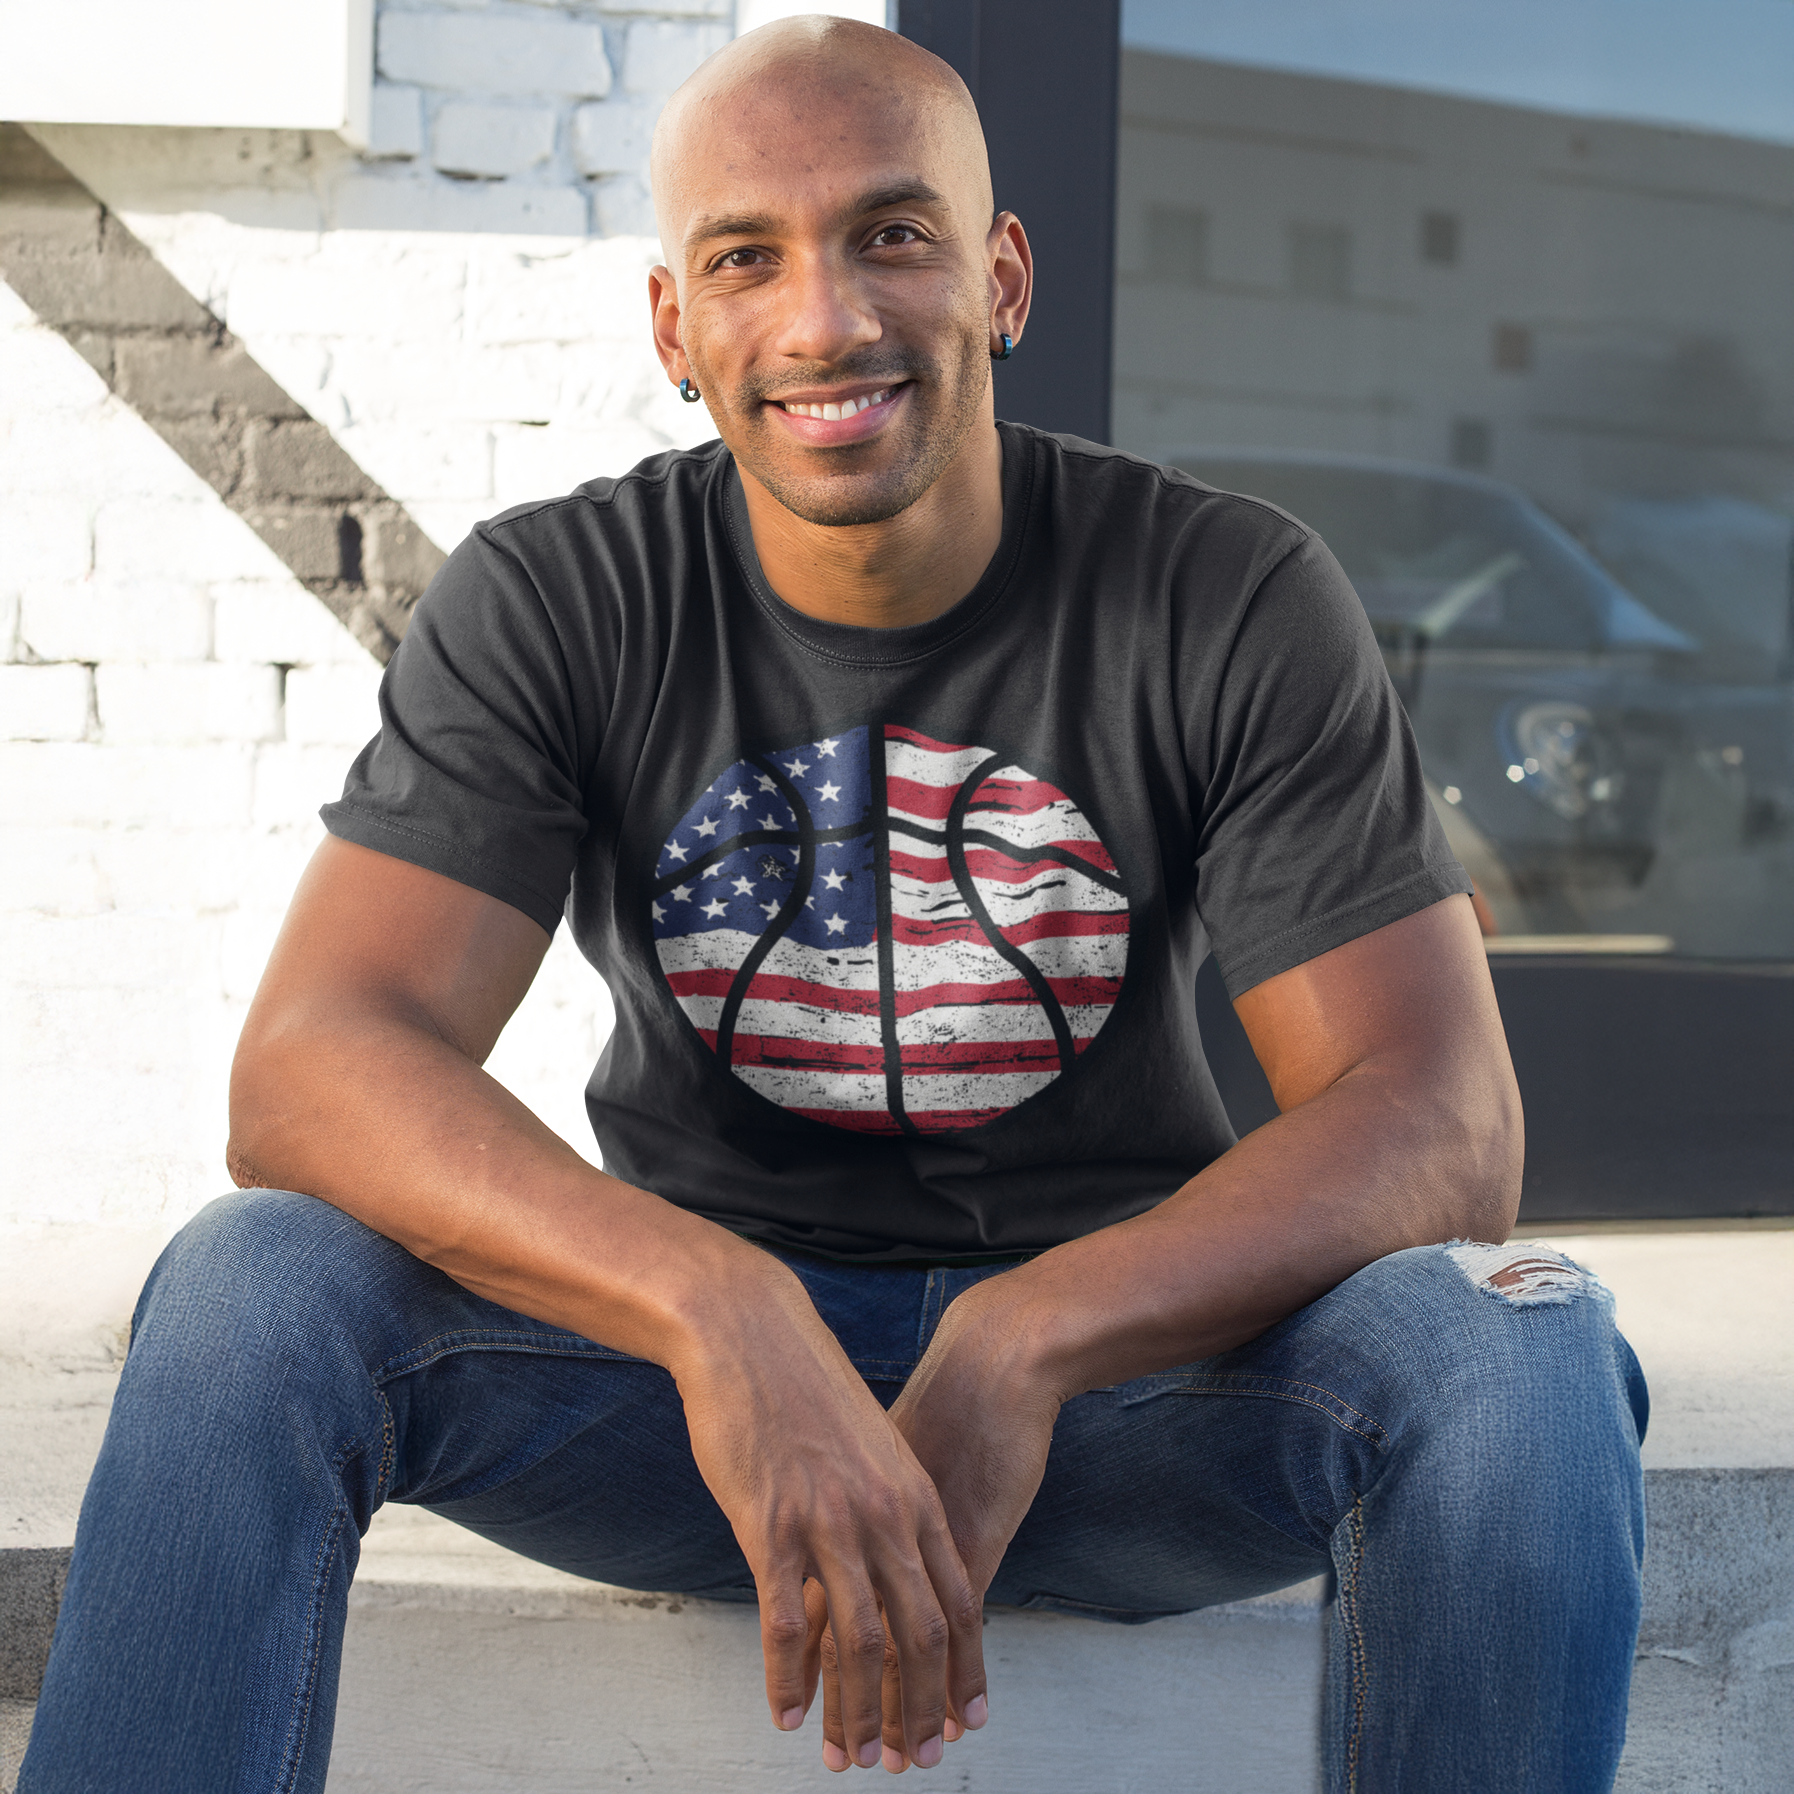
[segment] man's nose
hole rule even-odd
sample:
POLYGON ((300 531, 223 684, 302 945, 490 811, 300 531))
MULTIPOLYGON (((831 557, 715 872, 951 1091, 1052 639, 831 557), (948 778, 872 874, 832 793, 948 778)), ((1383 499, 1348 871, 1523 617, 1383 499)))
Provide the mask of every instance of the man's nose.
POLYGON ((855 349, 877 342, 882 336, 882 323, 849 262, 840 256, 823 254, 792 258, 781 290, 782 312, 775 351, 792 359, 828 363, 838 361, 855 349))

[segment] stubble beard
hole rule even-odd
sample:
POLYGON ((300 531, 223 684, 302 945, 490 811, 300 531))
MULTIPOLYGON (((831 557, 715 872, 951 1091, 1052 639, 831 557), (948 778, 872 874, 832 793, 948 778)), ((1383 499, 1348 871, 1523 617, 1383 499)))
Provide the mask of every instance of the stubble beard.
POLYGON ((881 350, 822 370, 808 380, 787 376, 773 389, 751 378, 736 391, 727 412, 746 426, 723 431, 730 451, 779 504, 806 522, 825 527, 848 527, 887 521, 913 506, 947 471, 979 419, 990 371, 983 319, 961 333, 949 358, 934 362, 881 350), (915 382, 895 443, 889 430, 870 443, 820 451, 777 441, 775 423, 764 415, 764 404, 780 390, 885 378, 915 382), (859 471, 855 462, 877 452, 884 464, 873 471, 859 471), (808 473, 801 464, 832 460, 839 471, 808 473))

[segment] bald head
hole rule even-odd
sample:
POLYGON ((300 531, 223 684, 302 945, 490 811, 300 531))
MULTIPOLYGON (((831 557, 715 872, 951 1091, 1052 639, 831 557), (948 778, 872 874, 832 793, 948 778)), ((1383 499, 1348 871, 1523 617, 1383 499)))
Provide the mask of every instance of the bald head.
POLYGON ((953 188, 951 199, 985 228, 993 213, 988 158, 977 110, 963 81, 947 63, 897 33, 855 21, 813 14, 780 21, 744 35, 707 60, 671 98, 656 127, 652 152, 652 190, 664 253, 677 274, 693 228, 740 214, 739 196, 783 170, 799 180, 848 148, 889 161, 893 174, 926 167, 953 188))
POLYGON ((997 465, 989 359, 1005 336, 1020 340, 1032 264, 1018 220, 994 216, 987 156, 975 109, 962 82, 944 62, 892 32, 830 17, 784 20, 743 37, 705 63, 668 104, 655 135, 653 188, 666 264, 649 275, 655 345, 669 380, 697 390, 740 469, 793 516, 830 527, 886 520, 907 508, 969 454, 997 465))

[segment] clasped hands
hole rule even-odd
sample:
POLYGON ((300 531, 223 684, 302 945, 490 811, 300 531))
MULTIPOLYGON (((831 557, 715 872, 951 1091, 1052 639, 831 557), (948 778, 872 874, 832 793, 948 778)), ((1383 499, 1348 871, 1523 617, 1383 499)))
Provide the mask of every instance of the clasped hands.
POLYGON ((775 1724, 788 1731, 801 1727, 821 1682, 825 1763, 829 1768, 935 1766, 949 1743, 984 1724, 988 1709, 981 1645, 983 1595, 1038 1489, 1061 1399, 1036 1360, 1020 1308, 997 1288, 1008 1276, 977 1284, 948 1308, 927 1353, 889 1413, 881 1408, 792 1274, 782 1268, 755 1308, 707 1329, 701 1346, 675 1366, 698 1467, 731 1523, 757 1582, 768 1698, 775 1724))

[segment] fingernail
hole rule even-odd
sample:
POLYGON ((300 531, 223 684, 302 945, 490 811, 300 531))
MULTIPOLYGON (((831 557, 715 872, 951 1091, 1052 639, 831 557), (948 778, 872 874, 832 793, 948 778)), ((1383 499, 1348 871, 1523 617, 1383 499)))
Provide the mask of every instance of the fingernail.
POLYGON ((940 1762, 944 1752, 944 1741, 942 1735, 937 1735, 922 1742, 915 1750, 914 1760, 918 1767, 932 1768, 940 1762))
POLYGON ((968 1729, 975 1730, 984 1726, 988 1718, 988 1705, 986 1695, 980 1694, 968 1702, 964 1710, 965 1725, 968 1729))
POLYGON ((890 1774, 901 1774, 907 1766, 907 1760, 903 1754, 887 1744, 882 1751, 883 1766, 890 1774))
POLYGON ((825 1741, 822 1753, 825 1768, 833 1772, 843 1772, 850 1767, 850 1760, 845 1750, 831 1741, 825 1741))
POLYGON ((944 1734, 946 1742, 956 1742, 963 1736, 964 1728, 959 1722, 949 1716, 944 1722, 944 1734))
POLYGON ((855 1760, 860 1766, 869 1768, 879 1761, 881 1748, 879 1742, 875 1739, 866 1741, 855 1754, 855 1760))

